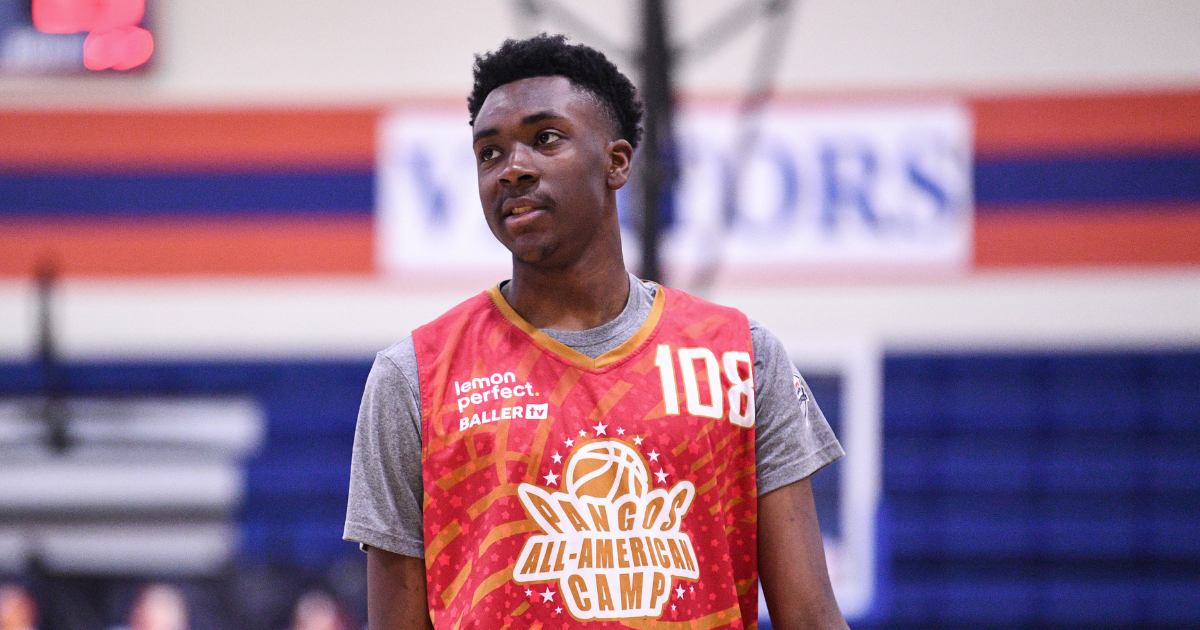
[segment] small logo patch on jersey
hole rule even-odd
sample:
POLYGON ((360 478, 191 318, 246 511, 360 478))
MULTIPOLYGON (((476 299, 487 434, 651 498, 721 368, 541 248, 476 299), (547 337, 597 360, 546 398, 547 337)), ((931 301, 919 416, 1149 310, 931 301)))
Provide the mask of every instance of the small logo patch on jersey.
POLYGON ((579 620, 659 617, 671 596, 672 579, 697 580, 699 575, 691 538, 679 528, 695 497, 695 486, 687 479, 668 489, 650 487, 649 467, 636 448, 617 439, 602 439, 584 444, 568 458, 563 481, 567 491, 550 492, 534 484, 522 483, 517 492, 528 514, 543 531, 528 538, 513 568, 514 582, 523 583, 556 581, 571 615, 579 620))
POLYGON ((472 427, 494 422, 526 418, 531 419, 543 419, 547 417, 548 404, 513 404, 520 398, 541 396, 529 382, 518 383, 513 372, 498 372, 486 377, 477 377, 453 382, 455 392, 458 397, 456 401, 458 412, 464 414, 459 420, 459 431, 465 431, 472 427))
POLYGON ((809 416, 808 395, 806 389, 802 380, 798 373, 794 371, 793 374, 793 380, 796 393, 797 399, 800 402, 804 421, 807 423, 809 416))

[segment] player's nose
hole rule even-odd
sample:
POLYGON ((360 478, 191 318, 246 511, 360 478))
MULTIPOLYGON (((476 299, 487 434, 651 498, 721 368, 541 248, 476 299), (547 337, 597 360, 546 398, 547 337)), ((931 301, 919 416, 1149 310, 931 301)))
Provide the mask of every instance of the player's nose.
POLYGON ((499 178, 502 184, 507 186, 526 185, 537 181, 540 175, 534 163, 532 153, 529 147, 518 144, 508 155, 499 178))

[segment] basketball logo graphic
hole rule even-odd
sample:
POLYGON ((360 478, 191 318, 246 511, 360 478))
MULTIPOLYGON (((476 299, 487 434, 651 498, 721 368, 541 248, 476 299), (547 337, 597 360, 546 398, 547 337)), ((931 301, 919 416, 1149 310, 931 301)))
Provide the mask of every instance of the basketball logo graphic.
POLYGON ((617 440, 601 440, 582 447, 573 456, 567 469, 566 480, 568 492, 576 496, 589 496, 611 501, 629 494, 640 497, 645 494, 648 483, 649 473, 639 454, 631 447, 617 440))
POLYGON ((521 483, 517 493, 528 515, 542 530, 528 537, 513 567, 512 579, 519 584, 556 582, 570 615, 577 619, 658 618, 669 603, 677 580, 698 581, 699 569, 690 535, 682 527, 696 494, 695 486, 686 478, 669 487, 652 487, 648 465, 636 448, 618 439, 602 439, 582 445, 569 455, 563 471, 563 491, 521 483))

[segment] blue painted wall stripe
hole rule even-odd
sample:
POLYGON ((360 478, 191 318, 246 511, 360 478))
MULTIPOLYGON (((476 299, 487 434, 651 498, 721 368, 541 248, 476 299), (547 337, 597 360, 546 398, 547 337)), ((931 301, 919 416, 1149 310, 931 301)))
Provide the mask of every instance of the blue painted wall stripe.
MULTIPOLYGON (((370 215, 375 204, 375 173, 370 170, 344 171, 162 174, 158 173, 99 174, 0 172, 0 216, 117 216, 224 215, 232 213, 322 213, 370 215)), ((1188 202, 1200 202, 1200 153, 980 160, 973 169, 976 201, 986 213, 988 206, 1188 202)))
POLYGON ((255 212, 331 212, 369 215, 374 205, 374 171, 360 171, 151 174, 76 174, 64 173, 42 174, 16 173, 0 174, 0 215, 115 215, 122 216, 192 214, 202 215, 255 212))
POLYGON ((974 180, 976 203, 981 204, 1054 204, 1124 202, 1165 202, 1200 201, 1200 152, 1169 155, 1062 157, 1034 159, 982 160, 976 163, 974 180))

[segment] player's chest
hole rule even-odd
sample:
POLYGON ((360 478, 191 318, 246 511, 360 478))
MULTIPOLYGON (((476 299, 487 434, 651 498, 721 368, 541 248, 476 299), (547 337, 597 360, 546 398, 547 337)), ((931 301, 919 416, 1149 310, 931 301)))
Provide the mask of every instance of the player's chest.
POLYGON ((573 432, 580 437, 618 437, 643 431, 680 430, 699 421, 713 420, 745 428, 754 426, 752 360, 746 348, 659 343, 645 346, 615 367, 602 370, 588 369, 559 360, 532 347, 523 352, 495 353, 466 351, 452 357, 432 388, 433 408, 427 417, 436 435, 446 436, 492 425, 507 425, 527 430, 543 420, 552 419, 555 429, 568 439, 573 432))

